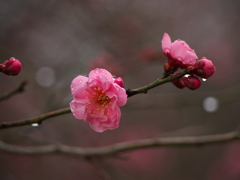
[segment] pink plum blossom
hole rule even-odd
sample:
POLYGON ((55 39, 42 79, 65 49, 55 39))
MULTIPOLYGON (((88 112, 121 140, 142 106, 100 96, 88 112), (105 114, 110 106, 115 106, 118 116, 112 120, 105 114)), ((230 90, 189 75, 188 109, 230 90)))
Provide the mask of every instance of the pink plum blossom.
POLYGON ((16 59, 13 57, 11 58, 8 60, 7 60, 2 64, 0 64, 0 71, 7 75, 12 75, 14 76, 19 74, 22 68, 22 66, 21 62, 17 59, 16 59))
POLYGON ((206 78, 206 79, 210 77, 211 77, 216 70, 216 67, 215 69, 214 65, 211 60, 205 59, 207 58, 203 58, 201 59, 194 64, 194 71, 193 69, 194 74, 195 74, 200 77, 202 78, 206 78))
POLYGON ((198 58, 194 50, 190 48, 188 44, 184 41, 180 40, 175 40, 172 44, 170 37, 167 33, 164 33, 164 35, 162 41, 162 48, 164 52, 164 53, 168 58, 169 59, 168 63, 172 66, 176 67, 185 68, 190 65, 193 65, 196 61, 198 58))
POLYGON ((108 129, 113 129, 118 128, 121 115, 121 112, 119 106, 125 105, 127 101, 127 95, 125 89, 120 86, 119 84, 114 82, 114 79, 111 73, 104 69, 95 69, 90 72, 88 77, 82 76, 80 75, 73 79, 71 86, 72 95, 74 100, 70 104, 70 108, 75 118, 79 119, 83 119, 84 121, 89 123, 93 130, 98 132, 102 132, 108 129))

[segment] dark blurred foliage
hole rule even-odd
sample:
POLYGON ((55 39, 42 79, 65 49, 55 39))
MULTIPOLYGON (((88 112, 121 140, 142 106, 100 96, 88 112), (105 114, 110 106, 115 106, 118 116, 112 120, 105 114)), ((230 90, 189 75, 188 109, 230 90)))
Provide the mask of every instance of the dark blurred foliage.
MULTIPOLYGON (((122 107, 122 115, 120 127, 116 130, 104 132, 100 134, 93 131, 88 124, 76 119, 70 114, 65 115, 48 120, 38 127, 21 127, 4 130, 0 132, 1 140, 10 143, 28 146, 50 143, 62 143, 75 146, 90 147, 107 145, 118 142, 157 136, 189 136, 222 133, 235 129, 239 123, 240 89, 239 78, 240 72, 239 49, 240 45, 239 32, 240 3, 236 0, 138 0, 134 1, 126 0, 50 0, 46 1, 36 0, 0 0, 0 56, 1 62, 12 57, 19 59, 23 65, 23 70, 17 77, 10 77, 0 73, 1 93, 14 89, 23 79, 28 79, 29 83, 25 92, 0 103, 1 121, 12 121, 35 116, 54 110, 68 106, 72 99, 69 87, 72 79, 78 75, 87 75, 91 67, 102 64, 114 74, 122 77, 125 83, 125 88, 135 88, 148 84, 163 75, 163 64, 168 60, 161 51, 161 41, 164 31, 170 34, 172 40, 181 39, 186 41, 196 52, 200 59, 204 56, 213 61, 217 69, 216 73, 197 90, 193 91, 186 89, 180 90, 174 87, 171 83, 155 88, 145 95, 138 95, 130 98, 126 106, 122 107), (219 106, 217 111, 210 113, 204 110, 202 106, 203 100, 210 96, 218 98, 219 106)), ((98 163, 115 179, 143 179, 154 180, 159 179, 176 180, 236 180, 240 178, 239 141, 232 143, 226 143, 201 147, 168 147, 139 150, 121 154, 125 158, 107 158, 102 160, 98 163)), ((16 155, 0 152, 0 180, 38 180, 47 179, 69 180, 82 179, 87 180, 100 179, 95 171, 86 160, 76 157, 69 157, 61 155, 31 156, 16 155)))

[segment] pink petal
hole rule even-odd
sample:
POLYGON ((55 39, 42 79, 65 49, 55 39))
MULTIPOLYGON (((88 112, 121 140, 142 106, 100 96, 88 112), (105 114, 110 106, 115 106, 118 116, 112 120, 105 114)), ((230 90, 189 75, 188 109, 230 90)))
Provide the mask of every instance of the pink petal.
POLYGON ((164 33, 162 41, 162 48, 165 54, 170 52, 171 50, 171 43, 172 45, 170 37, 167 33, 164 33))
POLYGON ((106 130, 107 130, 107 128, 103 126, 102 125, 101 121, 107 121, 108 117, 107 119, 107 116, 101 117, 94 115, 90 115, 84 120, 87 122, 89 122, 89 124, 93 130, 95 130, 97 132, 102 132, 106 130))
POLYGON ((117 103, 118 106, 124 106, 126 104, 127 100, 126 90, 122 88, 118 88, 120 89, 117 91, 118 102, 117 103))
POLYGON ((87 99, 86 98, 86 94, 84 94, 84 92, 86 88, 85 85, 86 87, 86 83, 88 80, 88 78, 83 76, 78 76, 72 81, 71 88, 72 94, 75 100, 78 102, 83 104, 87 102, 89 100, 87 99))
POLYGON ((97 132, 103 132, 108 129, 105 127, 103 127, 93 123, 89 123, 89 124, 93 130, 95 130, 97 132))
POLYGON ((75 78, 73 80, 70 87, 73 95, 75 92, 76 91, 80 88, 86 87, 85 86, 85 84, 88 80, 88 78, 84 76, 78 75, 80 76, 78 76, 75 78))
POLYGON ((70 103, 70 108, 75 118, 80 119, 84 119, 86 117, 85 112, 85 105, 79 103, 74 100, 70 103))
POLYGON ((196 63, 196 61, 198 58, 194 50, 192 51, 188 51, 185 58, 185 64, 192 65, 196 63))
MULTIPOLYGON (((187 51, 185 47, 182 42, 183 41, 177 41, 179 40, 173 42, 171 52, 172 58, 182 61, 184 60, 187 54, 187 51)), ((185 63, 183 62, 182 62, 183 64, 185 63)))
POLYGON ((110 115, 112 115, 111 114, 115 116, 110 116, 109 117, 109 121, 103 122, 102 125, 103 126, 107 127, 109 129, 114 129, 119 127, 119 124, 121 116, 121 111, 119 107, 117 105, 116 108, 113 110, 111 111, 115 113, 110 113, 110 115))
POLYGON ((92 70, 89 74, 89 78, 92 79, 104 77, 110 82, 113 82, 113 77, 107 70, 103 69, 98 69, 98 68, 94 70, 92 70))

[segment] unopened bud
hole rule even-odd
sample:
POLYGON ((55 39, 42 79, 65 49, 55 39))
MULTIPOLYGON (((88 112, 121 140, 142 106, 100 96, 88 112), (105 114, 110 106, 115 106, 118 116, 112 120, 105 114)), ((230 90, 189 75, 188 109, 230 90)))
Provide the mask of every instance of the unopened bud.
POLYGON ((191 90, 193 90, 198 89, 201 85, 201 81, 195 76, 189 76, 183 79, 182 80, 185 86, 191 90))
POLYGON ((175 85, 177 88, 182 89, 186 87, 181 79, 176 80, 172 81, 173 85, 175 85))
POLYGON ((11 58, 3 63, 4 64, 0 64, 0 71, 7 75, 12 75, 14 76, 19 74, 22 68, 22 65, 20 61, 19 60, 12 57, 13 58, 11 58))
POLYGON ((115 79, 114 82, 115 83, 119 85, 120 87, 124 88, 124 83, 122 79, 122 78, 119 77, 115 79))
MULTIPOLYGON (((176 86, 177 88, 182 89, 186 87, 184 83, 183 84, 183 80, 187 77, 182 77, 176 80, 172 81, 172 84, 176 86)), ((175 76, 181 73, 176 73, 172 75, 175 76)))
POLYGON ((202 59, 198 61, 194 64, 194 68, 193 73, 202 78, 208 79, 207 78, 211 77, 216 70, 216 68, 215 68, 213 63, 211 63, 213 62, 205 58, 202 58, 202 59))

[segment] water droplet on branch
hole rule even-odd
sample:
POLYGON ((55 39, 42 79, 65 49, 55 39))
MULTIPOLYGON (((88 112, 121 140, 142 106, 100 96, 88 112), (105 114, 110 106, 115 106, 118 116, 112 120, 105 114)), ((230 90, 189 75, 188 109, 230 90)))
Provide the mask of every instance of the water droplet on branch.
POLYGON ((32 123, 34 124, 30 124, 34 127, 36 127, 40 125, 37 123, 32 123))

